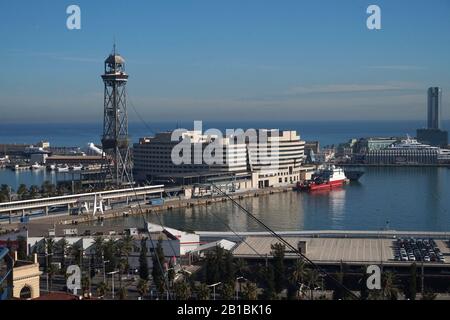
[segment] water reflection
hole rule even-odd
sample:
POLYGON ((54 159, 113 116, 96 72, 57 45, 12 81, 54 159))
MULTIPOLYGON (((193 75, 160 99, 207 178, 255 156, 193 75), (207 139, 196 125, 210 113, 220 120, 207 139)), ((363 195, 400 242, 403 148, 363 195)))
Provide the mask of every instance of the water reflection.
MULTIPOLYGON (((297 230, 338 229, 361 230, 379 230, 385 228, 388 220, 390 228, 398 230, 450 231, 450 199, 447 195, 450 190, 450 170, 443 168, 365 168, 366 172, 359 183, 353 183, 329 192, 300 193, 294 192, 282 193, 241 200, 242 206, 249 209, 260 219, 275 230, 297 230)), ((229 202, 223 202, 205 206, 174 210, 161 215, 165 224, 172 227, 193 230, 228 230, 215 216, 218 216, 235 230, 242 231, 246 230, 255 231, 261 230, 260 226, 250 219, 229 202)), ((125 220, 105 221, 105 223, 133 225, 141 222, 142 218, 130 217, 125 220)), ((159 222, 153 214, 149 219, 155 222, 159 222)))

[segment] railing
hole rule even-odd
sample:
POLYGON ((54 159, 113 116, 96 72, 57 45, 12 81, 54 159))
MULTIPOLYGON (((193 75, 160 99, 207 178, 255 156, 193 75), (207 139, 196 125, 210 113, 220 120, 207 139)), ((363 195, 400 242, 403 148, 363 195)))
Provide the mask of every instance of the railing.
POLYGON ((133 188, 122 189, 79 194, 53 197, 17 201, 2 203, 0 203, 0 212, 8 212, 12 210, 17 210, 35 208, 43 207, 49 205, 57 205, 75 203, 81 198, 100 196, 103 199, 112 199, 112 198, 137 195, 141 195, 153 192, 164 192, 164 185, 156 185, 152 186, 148 186, 133 188))

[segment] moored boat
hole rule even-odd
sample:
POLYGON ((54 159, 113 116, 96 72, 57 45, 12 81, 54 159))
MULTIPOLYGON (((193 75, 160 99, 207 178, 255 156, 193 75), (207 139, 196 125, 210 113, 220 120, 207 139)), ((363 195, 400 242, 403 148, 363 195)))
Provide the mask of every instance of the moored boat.
POLYGON ((38 170, 43 169, 43 166, 38 163, 35 163, 31 165, 31 169, 34 170, 38 170))
POLYGON ((58 166, 57 169, 58 172, 67 172, 69 171, 69 167, 66 165, 62 165, 64 166, 58 166))
POLYGON ((344 184, 348 182, 348 180, 343 170, 340 168, 331 165, 317 171, 312 175, 311 179, 297 184, 297 189, 301 191, 329 190, 340 187, 344 184))

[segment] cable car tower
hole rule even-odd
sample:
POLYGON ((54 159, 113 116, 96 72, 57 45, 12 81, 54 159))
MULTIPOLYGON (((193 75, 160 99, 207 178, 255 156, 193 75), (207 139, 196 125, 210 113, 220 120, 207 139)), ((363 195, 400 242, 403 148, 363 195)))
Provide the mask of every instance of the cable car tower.
POLYGON ((102 167, 103 178, 105 186, 107 185, 120 186, 133 183, 131 157, 129 145, 128 128, 128 122, 126 96, 126 85, 128 80, 128 76, 125 72, 125 61, 122 56, 116 53, 115 43, 113 51, 107 58, 104 63, 104 73, 102 77, 104 84, 104 117, 102 143, 104 161, 102 167))

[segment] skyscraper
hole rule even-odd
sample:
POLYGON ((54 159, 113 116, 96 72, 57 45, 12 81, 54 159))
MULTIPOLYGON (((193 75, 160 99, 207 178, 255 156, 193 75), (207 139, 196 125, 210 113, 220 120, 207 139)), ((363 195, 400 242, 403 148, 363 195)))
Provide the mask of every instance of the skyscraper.
POLYGON ((437 87, 430 87, 428 90, 428 129, 440 129, 441 112, 442 96, 442 92, 441 88, 437 87))
POLYGON ((441 88, 437 87, 430 87, 428 90, 428 104, 427 108, 428 118, 427 129, 417 129, 417 138, 421 143, 447 148, 448 146, 448 132, 441 129, 442 96, 442 92, 441 88))

